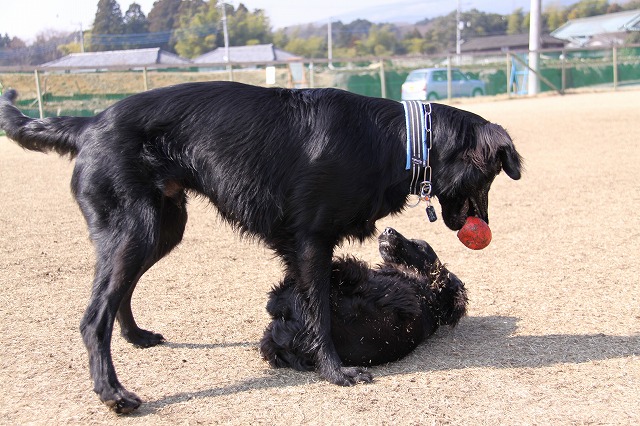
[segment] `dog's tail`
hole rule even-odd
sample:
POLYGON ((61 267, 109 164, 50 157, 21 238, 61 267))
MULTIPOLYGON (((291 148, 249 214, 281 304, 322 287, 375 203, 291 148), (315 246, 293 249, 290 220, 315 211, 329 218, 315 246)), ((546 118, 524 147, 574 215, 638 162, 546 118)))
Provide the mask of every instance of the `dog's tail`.
POLYGON ((76 117, 54 117, 42 119, 35 119, 25 116, 13 105, 18 95, 15 90, 9 89, 0 98, 0 129, 3 129, 8 137, 16 142, 22 147, 29 150, 43 152, 54 151, 61 155, 76 156, 80 149, 78 142, 80 133, 84 130, 92 118, 76 117))

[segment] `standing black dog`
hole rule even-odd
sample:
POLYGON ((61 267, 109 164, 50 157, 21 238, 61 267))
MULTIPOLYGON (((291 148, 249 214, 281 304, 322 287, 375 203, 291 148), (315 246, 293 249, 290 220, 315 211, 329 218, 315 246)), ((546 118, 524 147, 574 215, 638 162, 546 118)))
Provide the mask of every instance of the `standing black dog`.
MULTIPOLYGON (((409 240, 393 229, 388 227, 379 237, 379 249, 384 263, 373 270, 364 262, 349 257, 334 259, 331 278, 331 331, 334 345, 344 365, 361 366, 376 365, 397 360, 405 356, 436 331, 441 324, 455 326, 466 312, 467 297, 463 282, 440 262, 436 254, 429 244, 421 240, 409 240)), ((260 344, 261 355, 274 367, 289 367, 302 371, 314 371, 316 360, 313 343, 305 329, 303 305, 298 294, 294 276, 288 274, 281 283, 271 291, 267 309, 273 321, 268 325, 260 344)))
MULTIPOLYGON (((288 273, 295 276, 299 292, 305 295, 305 324, 317 347, 316 364, 321 375, 334 384, 348 385, 373 379, 362 367, 343 367, 331 339, 329 293, 333 248, 346 238, 362 240, 374 234, 377 219, 402 211, 407 199, 412 174, 405 169, 406 131, 403 105, 391 100, 365 97, 334 89, 291 90, 276 88, 269 89, 228 82, 188 83, 144 92, 124 99, 94 117, 27 118, 10 103, 16 92, 8 91, 0 102, 0 129, 24 148, 36 151, 51 151, 77 158, 70 186, 86 220, 97 258, 91 297, 80 328, 88 352, 93 388, 103 402, 118 412, 131 412, 142 402, 119 383, 111 358, 111 340, 114 322, 117 318, 124 339, 143 348, 161 343, 163 336, 137 327, 131 308, 131 296, 141 276, 181 241, 187 218, 187 191, 203 195, 216 205, 220 215, 244 233, 256 235, 280 256, 288 273)), ((488 222, 488 194, 492 181, 502 168, 513 180, 520 177, 520 157, 505 129, 478 116, 449 106, 432 104, 433 144, 431 155, 433 194, 439 198, 445 223, 452 231, 462 228, 467 216, 476 215, 488 222)))

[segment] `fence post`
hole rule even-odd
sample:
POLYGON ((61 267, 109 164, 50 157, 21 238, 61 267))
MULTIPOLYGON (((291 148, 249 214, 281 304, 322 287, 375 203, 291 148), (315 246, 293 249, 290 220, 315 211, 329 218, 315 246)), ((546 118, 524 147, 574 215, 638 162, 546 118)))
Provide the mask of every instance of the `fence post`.
POLYGON ((617 90, 618 82, 618 68, 617 51, 617 47, 613 45, 613 86, 614 90, 617 90))
POLYGON ((147 67, 143 67, 143 85, 144 91, 147 91, 148 89, 148 80, 147 71, 147 67))
POLYGON ((384 65, 384 60, 380 58, 380 76, 381 92, 381 96, 382 98, 386 98, 386 83, 384 65))
POLYGON ((309 64, 309 84, 310 88, 314 88, 315 86, 315 79, 314 64, 315 63, 311 62, 309 64))
POLYGON ((40 119, 44 118, 43 107, 42 96, 38 70, 36 70, 38 69, 34 70, 35 77, 36 89, 37 94, 39 111, 40 119))
POLYGON ((506 51, 506 93, 509 98, 511 97, 511 68, 510 53, 506 51))
POLYGON ((451 61, 451 57, 449 54, 447 57, 447 96, 448 102, 451 102, 452 96, 452 78, 451 61))
POLYGON ((564 94, 566 89, 566 51, 563 49, 561 52, 561 93, 564 94))

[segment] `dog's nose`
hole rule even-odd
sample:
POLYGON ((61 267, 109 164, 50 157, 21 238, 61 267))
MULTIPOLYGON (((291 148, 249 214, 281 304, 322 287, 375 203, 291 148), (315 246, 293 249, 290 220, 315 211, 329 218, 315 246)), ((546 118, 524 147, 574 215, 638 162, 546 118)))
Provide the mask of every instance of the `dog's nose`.
POLYGON ((397 231, 394 229, 390 227, 384 228, 383 235, 393 235, 397 234, 397 231))

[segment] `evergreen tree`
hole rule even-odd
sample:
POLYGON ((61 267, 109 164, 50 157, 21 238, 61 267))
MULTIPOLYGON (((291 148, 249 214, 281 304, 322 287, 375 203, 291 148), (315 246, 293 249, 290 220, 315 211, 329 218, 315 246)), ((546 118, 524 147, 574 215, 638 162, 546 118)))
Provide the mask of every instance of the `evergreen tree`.
POLYGON ((181 0, 158 0, 153 3, 153 6, 148 15, 149 28, 149 32, 164 32, 173 30, 177 25, 176 19, 181 2, 181 0))
POLYGON ((149 30, 149 23, 146 17, 141 9, 140 5, 136 3, 132 3, 129 8, 125 13, 123 19, 123 34, 138 34, 147 33, 149 30))
POLYGON ((121 38, 112 36, 116 35, 121 35, 123 32, 123 16, 119 5, 116 0, 99 0, 90 39, 90 47, 92 51, 100 51, 115 50, 121 48, 121 38))
POLYGON ((166 42, 166 39, 161 37, 159 39, 156 35, 148 33, 149 23, 146 17, 142 11, 140 5, 136 3, 132 3, 129 8, 125 13, 123 19, 123 33, 127 35, 125 48, 142 48, 157 47, 164 42, 166 42))

